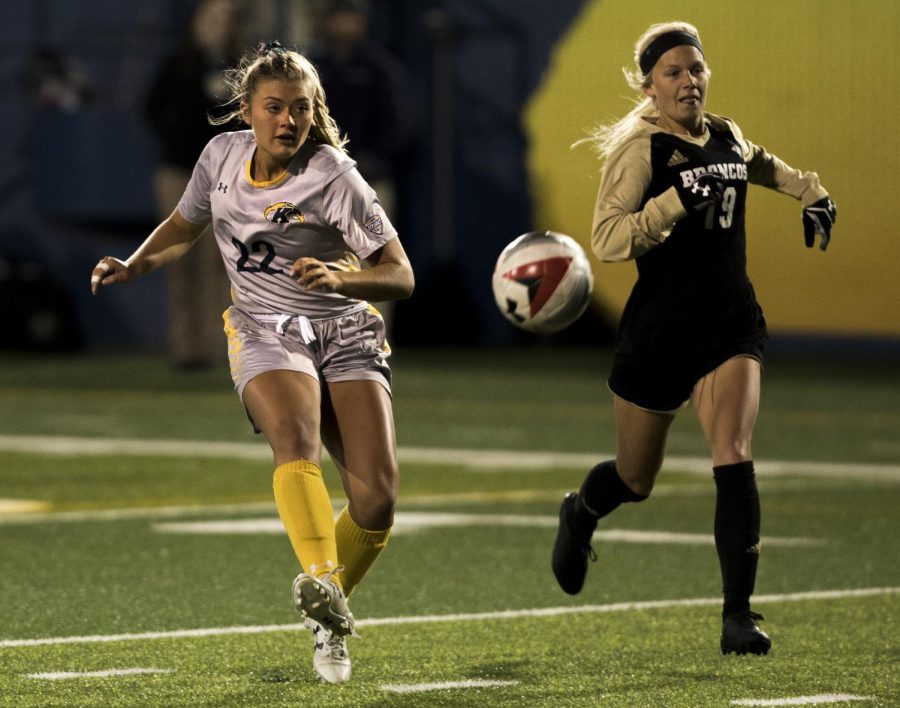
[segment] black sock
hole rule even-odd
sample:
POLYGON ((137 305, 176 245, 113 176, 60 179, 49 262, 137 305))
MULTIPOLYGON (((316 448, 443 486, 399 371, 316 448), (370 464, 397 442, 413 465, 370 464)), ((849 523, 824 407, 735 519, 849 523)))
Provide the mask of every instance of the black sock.
POLYGON ((570 525, 575 533, 586 536, 592 534, 599 519, 610 513, 622 503, 642 501, 648 497, 636 494, 623 482, 617 471, 615 461, 610 460, 598 464, 588 473, 578 493, 570 519, 570 525))
POLYGON ((714 528, 715 541, 721 569, 723 584, 723 616, 749 609, 749 599, 754 590, 759 554, 760 528, 760 506, 759 495, 752 460, 734 464, 713 467, 717 492, 714 528))

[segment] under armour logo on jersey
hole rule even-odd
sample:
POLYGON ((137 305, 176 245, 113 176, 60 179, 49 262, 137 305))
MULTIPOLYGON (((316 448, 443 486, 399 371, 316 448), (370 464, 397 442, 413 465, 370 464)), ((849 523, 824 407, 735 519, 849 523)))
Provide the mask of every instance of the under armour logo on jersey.
POLYGON ((701 195, 703 197, 708 197, 712 188, 695 181, 690 189, 693 194, 701 195))
POLYGON ((688 158, 685 157, 680 151, 676 149, 672 154, 667 164, 668 167, 671 167, 688 162, 688 158))
POLYGON ((283 201, 272 204, 265 209, 264 215, 267 221, 278 224, 286 224, 293 221, 304 223, 305 217, 301 210, 292 203, 283 201))
POLYGON ((217 191, 224 193, 222 194, 227 193, 227 191, 228 185, 225 184, 221 182, 218 183, 217 191))

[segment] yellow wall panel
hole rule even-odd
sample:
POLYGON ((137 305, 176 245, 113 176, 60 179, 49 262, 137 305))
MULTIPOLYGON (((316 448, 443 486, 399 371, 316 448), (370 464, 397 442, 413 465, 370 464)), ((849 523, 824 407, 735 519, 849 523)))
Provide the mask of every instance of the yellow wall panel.
MULTIPOLYGON (((631 107, 631 93, 620 70, 631 66, 634 42, 651 23, 683 19, 698 26, 712 73, 706 109, 736 119, 748 140, 762 145, 794 167, 817 172, 838 205, 838 219, 828 251, 809 250, 803 245, 800 202, 757 186, 750 186, 747 223, 749 271, 772 330, 809 334, 900 336, 900 193, 896 174, 900 155, 900 93, 897 88, 900 3, 893 0, 793 0, 789 2, 724 0, 714 3, 684 0, 676 5, 643 0, 593 0, 558 45, 544 80, 526 110, 536 227, 569 233, 589 249, 591 215, 599 179, 598 162, 587 146, 569 147, 597 123, 620 117, 631 107)), ((617 318, 635 278, 634 264, 594 264, 598 305, 617 318)))

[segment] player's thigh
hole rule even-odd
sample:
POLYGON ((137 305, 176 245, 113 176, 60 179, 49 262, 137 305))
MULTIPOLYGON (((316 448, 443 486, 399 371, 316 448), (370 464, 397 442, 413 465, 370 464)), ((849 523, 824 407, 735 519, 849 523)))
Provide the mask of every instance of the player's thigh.
POLYGON ((328 382, 328 394, 323 413, 322 435, 326 445, 341 470, 345 490, 352 502, 365 499, 369 504, 393 506, 396 499, 398 476, 395 433, 391 397, 382 384, 371 380, 328 382))
POLYGON ((276 466, 297 459, 307 459, 318 463, 321 455, 320 431, 321 415, 321 391, 319 381, 308 374, 287 370, 273 370, 264 372, 252 378, 245 386, 242 395, 243 403, 254 424, 265 436, 273 450, 276 466))
POLYGON ((752 458, 751 437, 758 415, 760 396, 761 365, 757 359, 749 356, 736 356, 726 361, 697 382, 692 393, 692 403, 712 454, 714 465, 731 464, 752 458))
POLYGON ((616 463, 619 476, 637 494, 649 494, 663 462, 669 429, 675 417, 673 413, 650 411, 639 407, 614 394, 614 408, 617 430, 617 450, 616 463))

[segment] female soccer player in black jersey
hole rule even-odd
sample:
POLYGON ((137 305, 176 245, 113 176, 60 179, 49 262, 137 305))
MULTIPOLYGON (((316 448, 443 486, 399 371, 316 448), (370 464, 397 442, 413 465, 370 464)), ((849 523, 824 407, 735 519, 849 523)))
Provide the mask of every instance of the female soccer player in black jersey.
POLYGON ((691 400, 710 448, 717 493, 714 529, 723 582, 723 628, 720 641, 722 653, 767 653, 772 642, 756 623, 763 618, 750 610, 759 553, 760 507, 751 451, 751 436, 758 412, 761 365, 768 332, 746 270, 744 218, 747 182, 763 185, 802 200, 806 246, 812 246, 818 233, 822 251, 827 247, 836 207, 813 173, 801 173, 747 140, 733 121, 704 111, 710 74, 696 27, 679 22, 651 26, 635 45, 636 71, 626 73, 632 86, 644 95, 640 103, 619 122, 599 128, 590 140, 605 163, 593 218, 592 249, 601 261, 637 260, 638 279, 624 309, 616 341, 614 363, 609 379, 617 425, 617 459, 600 463, 589 472, 579 491, 564 496, 552 559, 553 573, 563 590, 574 595, 582 589, 590 559, 596 559, 590 543, 597 521, 625 502, 637 502, 648 498, 663 460, 668 430, 678 409, 691 400))

